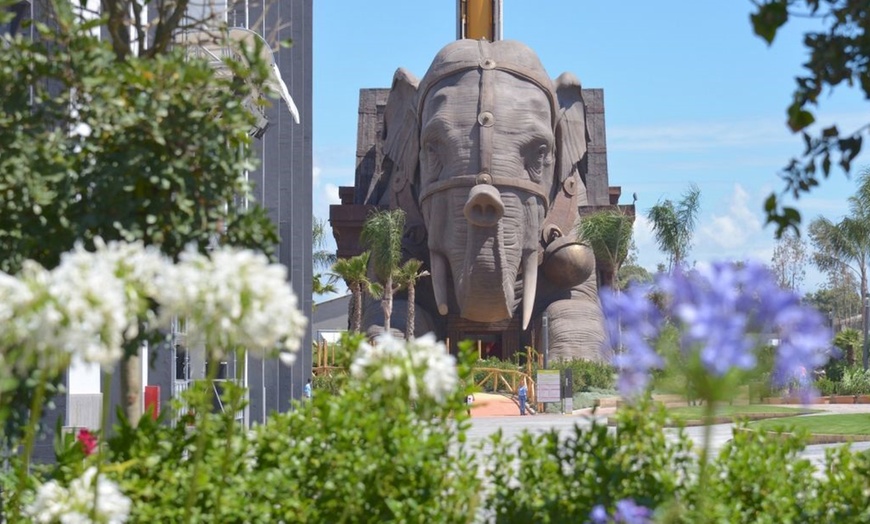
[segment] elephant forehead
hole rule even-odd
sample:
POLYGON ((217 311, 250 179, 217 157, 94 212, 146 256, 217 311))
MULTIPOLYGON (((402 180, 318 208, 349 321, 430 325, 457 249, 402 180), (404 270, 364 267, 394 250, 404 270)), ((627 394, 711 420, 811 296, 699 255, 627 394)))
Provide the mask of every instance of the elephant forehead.
POLYGON ((492 72, 498 76, 491 84, 492 93, 482 93, 479 71, 468 71, 443 79, 430 90, 421 104, 421 137, 424 141, 432 136, 442 138, 449 133, 458 133, 467 138, 473 138, 468 131, 482 125, 495 127, 501 133, 522 136, 532 135, 547 139, 553 136, 551 125, 552 118, 549 100, 546 94, 536 85, 506 72, 492 72))

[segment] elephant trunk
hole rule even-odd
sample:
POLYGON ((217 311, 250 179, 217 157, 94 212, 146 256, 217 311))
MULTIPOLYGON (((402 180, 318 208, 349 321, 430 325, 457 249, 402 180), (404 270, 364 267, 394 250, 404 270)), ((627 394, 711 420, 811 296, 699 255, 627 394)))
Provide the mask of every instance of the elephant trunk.
POLYGON ((480 228, 470 227, 469 232, 464 263, 460 261, 462 269, 453 276, 461 317, 478 322, 495 322, 512 317, 515 274, 501 262, 506 254, 495 228, 480 228))
POLYGON ((537 288, 539 235, 544 213, 536 196, 512 189, 505 190, 481 184, 464 193, 457 190, 444 192, 431 198, 427 203, 426 213, 430 223, 430 269, 436 306, 440 314, 446 315, 451 307, 458 307, 457 313, 463 318, 478 322, 498 322, 512 318, 515 313, 520 314, 523 328, 527 328, 534 310, 537 288), (433 233, 448 230, 452 235, 433 233), (455 305, 451 306, 451 298, 455 298, 455 305))
POLYGON ((519 279, 523 282, 520 313, 523 329, 527 329, 535 304, 538 269, 538 233, 541 216, 535 198, 513 191, 501 193, 491 186, 481 185, 471 191, 466 205, 467 231, 463 261, 456 261, 463 270, 454 275, 454 283, 462 317, 479 322, 494 322, 512 318, 517 308, 519 299, 516 291, 519 279), (486 209, 492 210, 500 217, 492 226, 482 225, 491 214, 486 209), (475 212, 473 207, 483 207, 483 214, 475 212))

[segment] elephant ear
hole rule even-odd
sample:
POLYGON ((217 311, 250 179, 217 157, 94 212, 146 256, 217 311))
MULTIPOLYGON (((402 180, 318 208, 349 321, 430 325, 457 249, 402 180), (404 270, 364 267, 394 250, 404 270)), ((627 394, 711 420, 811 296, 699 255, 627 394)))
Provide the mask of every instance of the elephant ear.
POLYGON ((587 203, 583 172, 587 153, 587 148, 589 137, 586 125, 586 109, 582 97, 582 88, 579 79, 573 74, 566 72, 559 76, 555 82, 556 92, 560 109, 556 129, 557 152, 556 173, 556 182, 563 186, 572 178, 576 179, 576 192, 579 206, 587 203))
POLYGON ((375 174, 368 188, 365 203, 372 205, 387 205, 391 197, 391 184, 399 173, 407 173, 406 164, 416 164, 417 153, 416 138, 416 107, 415 103, 418 81, 410 72, 400 67, 395 73, 384 111, 381 139, 383 157, 381 164, 381 171, 375 174))
POLYGON ((586 162, 588 134, 586 127, 586 115, 580 82, 572 73, 564 73, 555 80, 555 86, 559 109, 556 126, 556 161, 553 192, 550 207, 543 231, 545 244, 554 240, 550 232, 555 225, 562 235, 573 236, 578 214, 578 205, 586 205, 588 201, 582 172, 586 162))
POLYGON ((387 194, 381 195, 378 203, 383 204, 389 203, 389 207, 402 209, 406 212, 405 229, 403 244, 412 256, 423 259, 423 254, 419 252, 426 240, 425 229, 415 193, 419 154, 419 142, 417 108, 417 90, 419 82, 415 76, 403 68, 399 68, 394 75, 393 81, 384 112, 383 138, 384 142, 383 176, 385 180, 384 189, 387 194))

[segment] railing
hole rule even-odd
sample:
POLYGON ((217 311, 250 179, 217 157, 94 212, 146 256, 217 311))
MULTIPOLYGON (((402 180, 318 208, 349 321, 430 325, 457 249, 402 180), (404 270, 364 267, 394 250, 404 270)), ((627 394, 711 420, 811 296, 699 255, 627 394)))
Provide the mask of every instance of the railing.
MULTIPOLYGON (((194 380, 175 380, 175 398, 181 402, 181 408, 175 413, 174 422, 178 423, 184 415, 190 410, 181 394, 189 389, 194 380)), ((217 388, 217 384, 224 381, 215 381, 212 385, 214 397, 221 412, 226 412, 225 406, 220 396, 220 393, 217 388)), ((235 412, 235 419, 243 423, 245 414, 244 409, 235 412)))
POLYGON ((522 371, 497 368, 484 368, 478 367, 473 369, 473 374, 484 373, 483 379, 475 381, 475 385, 484 390, 487 385, 491 385, 494 392, 498 392, 501 386, 513 395, 516 394, 520 384, 526 383, 528 391, 528 400, 531 405, 536 402, 536 389, 535 382, 530 374, 522 371))
POLYGON ((346 368, 338 366, 318 366, 312 368, 312 373, 316 376, 330 376, 335 373, 340 372, 346 371, 346 368))

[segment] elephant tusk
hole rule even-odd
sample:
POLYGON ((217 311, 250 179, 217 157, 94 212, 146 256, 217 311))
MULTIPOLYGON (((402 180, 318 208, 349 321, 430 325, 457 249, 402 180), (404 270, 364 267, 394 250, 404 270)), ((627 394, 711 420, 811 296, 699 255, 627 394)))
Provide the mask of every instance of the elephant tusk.
POLYGON ((431 252, 431 275, 435 300, 438 308, 439 314, 444 315, 448 314, 447 297, 447 280, 448 270, 446 261, 444 257, 441 253, 431 252))
POLYGON ((537 250, 527 250, 523 259, 523 289, 522 312, 522 329, 527 330, 530 321, 536 298, 537 279, 538 271, 537 259, 538 257, 537 250))

